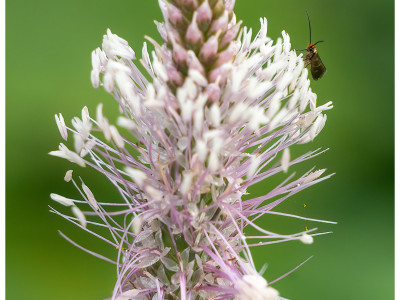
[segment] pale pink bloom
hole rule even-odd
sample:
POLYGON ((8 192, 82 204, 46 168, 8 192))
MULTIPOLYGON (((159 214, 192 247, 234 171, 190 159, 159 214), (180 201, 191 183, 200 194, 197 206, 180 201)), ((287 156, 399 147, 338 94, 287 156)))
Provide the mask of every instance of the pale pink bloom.
POLYGON ((94 119, 84 107, 81 118, 73 118, 71 127, 66 126, 61 114, 55 117, 62 137, 68 140, 68 130, 74 139, 75 152, 62 144, 50 154, 64 158, 80 166, 88 166, 103 174, 117 189, 120 198, 105 201, 95 188, 73 178, 71 170, 64 177, 79 190, 81 201, 52 194, 51 198, 60 204, 71 207, 74 216, 65 215, 52 208, 51 211, 62 216, 116 249, 117 257, 109 259, 69 241, 88 252, 117 265, 118 275, 111 299, 214 299, 269 300, 282 299, 272 286, 279 278, 268 283, 256 269, 250 251, 252 247, 287 241, 294 241, 311 244, 316 233, 315 229, 287 234, 275 233, 258 225, 258 219, 272 214, 318 222, 330 222, 306 218, 278 211, 277 206, 291 196, 331 176, 322 177, 325 170, 310 171, 300 176, 292 174, 278 186, 269 186, 267 179, 277 173, 292 170, 294 166, 323 152, 319 149, 292 158, 288 150, 297 144, 312 142, 326 123, 325 111, 332 108, 331 102, 318 106, 302 58, 291 47, 289 36, 285 31, 275 43, 267 35, 267 20, 261 18, 261 29, 253 37, 252 30, 241 26, 233 12, 234 0, 173 1, 159 0, 164 22, 156 24, 163 41, 161 45, 148 37, 153 48, 150 52, 144 42, 140 62, 148 74, 142 74, 137 65, 136 56, 128 42, 107 30, 102 46, 93 51, 91 81, 95 88, 102 87, 116 99, 121 111, 117 126, 110 124, 99 105, 94 119), (244 197, 249 187, 265 180, 266 195, 244 197), (252 227, 260 233, 256 236, 244 236, 245 227, 252 227), (96 228, 109 230, 109 237, 96 232, 96 228))

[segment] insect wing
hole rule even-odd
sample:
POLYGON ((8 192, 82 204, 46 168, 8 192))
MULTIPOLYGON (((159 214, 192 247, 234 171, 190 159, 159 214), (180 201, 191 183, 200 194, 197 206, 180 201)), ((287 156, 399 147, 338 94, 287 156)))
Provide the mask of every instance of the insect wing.
POLYGON ((325 74, 326 70, 326 68, 322 62, 322 61, 318 53, 314 53, 314 54, 311 59, 311 65, 310 67, 312 76, 314 80, 318 80, 320 78, 325 74))

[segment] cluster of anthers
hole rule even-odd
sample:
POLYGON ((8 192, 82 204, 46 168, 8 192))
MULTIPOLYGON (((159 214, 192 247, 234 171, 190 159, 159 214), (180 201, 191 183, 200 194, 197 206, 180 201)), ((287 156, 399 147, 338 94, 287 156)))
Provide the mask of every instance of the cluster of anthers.
POLYGON ((326 120, 324 112, 332 107, 330 102, 318 107, 301 55, 291 49, 289 36, 285 33, 274 43, 267 35, 267 20, 261 18, 261 29, 253 38, 251 29, 241 26, 233 13, 234 0, 158 0, 165 21, 156 24, 163 43, 147 38, 154 48, 150 53, 145 42, 140 61, 146 72, 145 76, 137 67, 135 53, 125 40, 107 30, 102 46, 93 51, 91 80, 95 88, 101 86, 117 100, 121 110, 116 127, 103 115, 101 103, 97 108, 96 117, 90 116, 86 106, 82 111, 82 118, 73 118, 71 127, 67 127, 61 114, 55 116, 62 137, 66 140, 72 132, 74 140, 74 151, 61 143, 58 150, 49 154, 64 158, 82 167, 89 166, 106 176, 119 192, 119 198, 105 203, 79 177, 79 182, 73 179, 72 170, 67 172, 64 180, 73 182, 83 200, 71 199, 52 193, 52 199, 72 208, 72 217, 52 208, 52 212, 60 215, 118 250, 117 259, 109 259, 71 242, 92 254, 116 264, 118 276, 111 299, 219 299, 266 300, 279 299, 278 292, 256 270, 250 251, 251 247, 296 240, 311 244, 316 231, 310 230, 289 235, 271 232, 255 224, 260 217, 270 214, 296 218, 302 217, 279 212, 274 209, 290 196, 329 177, 323 177, 324 170, 311 170, 296 179, 294 173, 276 187, 271 187, 267 194, 259 197, 244 196, 249 187, 279 172, 287 172, 289 167, 324 152, 318 149, 291 160, 289 152, 291 146, 312 141, 322 129, 326 120), (244 231, 248 226, 260 231, 258 236, 245 236, 244 231), (95 228, 109 229, 109 237, 95 232, 95 228), (85 205, 90 209, 80 210, 85 205))

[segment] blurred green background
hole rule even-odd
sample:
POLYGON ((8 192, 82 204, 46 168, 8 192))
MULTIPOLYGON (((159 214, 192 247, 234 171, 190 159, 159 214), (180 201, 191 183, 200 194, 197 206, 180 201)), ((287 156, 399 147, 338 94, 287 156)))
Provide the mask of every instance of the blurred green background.
MULTIPOLYGON (((310 256, 315 256, 300 269, 275 285, 285 297, 292 299, 394 299, 394 2, 390 0, 293 1, 237 0, 236 15, 246 25, 258 30, 260 16, 268 17, 268 35, 275 40, 283 29, 289 33, 293 48, 304 48, 308 42, 308 31, 305 10, 309 11, 313 28, 313 41, 325 40, 317 47, 328 72, 321 80, 311 82, 320 104, 333 100, 335 108, 329 112, 326 128, 314 142, 294 150, 302 152, 320 147, 331 148, 328 152, 299 167, 301 171, 315 165, 336 173, 334 177, 290 199, 280 208, 286 212, 337 221, 338 225, 319 226, 321 230, 332 230, 334 234, 318 237, 312 246, 294 242, 253 249, 257 266, 268 263, 266 278, 271 280, 286 272, 310 256)), ((63 180, 64 172, 72 167, 92 186, 98 182, 96 192, 105 198, 115 196, 115 191, 90 169, 80 169, 63 160, 47 156, 48 152, 56 149, 60 139, 53 115, 61 111, 68 122, 86 104, 93 115, 97 103, 103 102, 108 116, 114 121, 118 109, 113 99, 102 89, 94 90, 90 84, 91 50, 101 45, 102 36, 108 28, 128 41, 140 58, 144 34, 158 38, 153 19, 162 20, 156 0, 78 1, 41 1, 13 0, 6 3, 6 256, 7 299, 101 299, 110 296, 116 276, 114 266, 93 257, 72 246, 57 234, 58 228, 89 248, 113 257, 115 252, 60 218, 48 212, 49 194, 53 192, 73 197, 77 191, 63 180)), ((262 225, 277 228, 278 219, 265 217, 262 225)), ((261 193, 269 186, 260 184, 253 192, 261 193)), ((304 222, 300 226, 313 226, 304 222)))

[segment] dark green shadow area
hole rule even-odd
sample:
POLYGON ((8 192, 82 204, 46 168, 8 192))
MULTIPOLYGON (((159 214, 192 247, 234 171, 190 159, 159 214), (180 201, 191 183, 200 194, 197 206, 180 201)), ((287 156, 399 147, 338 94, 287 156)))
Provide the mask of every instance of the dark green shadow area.
MULTIPOLYGON (((315 225, 334 234, 317 237, 313 245, 304 245, 298 242, 253 248, 254 258, 258 267, 267 262, 266 279, 273 280, 313 255, 312 259, 300 269, 275 285, 284 297, 297 300, 322 299, 394 299, 394 5, 393 1, 351 0, 347 1, 237 0, 236 16, 255 31, 259 29, 259 17, 268 17, 268 35, 275 40, 283 29, 289 33, 293 48, 304 48, 308 42, 308 27, 305 10, 309 12, 313 28, 313 39, 326 41, 318 46, 318 51, 327 69, 326 75, 319 81, 311 83, 320 104, 333 100, 335 108, 329 112, 326 127, 316 141, 292 150, 299 153, 318 148, 331 148, 328 152, 290 171, 305 170, 315 165, 337 174, 333 178, 297 195, 277 208, 283 212, 336 221, 337 225, 315 224, 304 222, 290 223, 277 217, 265 216, 257 224, 278 230, 298 230, 315 225)), ((44 1, 10 0, 6 3, 6 232, 6 268, 7 300, 78 299, 102 299, 111 295, 116 276, 115 267, 93 257, 72 246, 57 234, 58 229, 90 249, 115 259, 116 251, 47 211, 51 192, 73 196, 76 191, 63 180, 64 172, 72 167, 92 186, 98 186, 94 192, 105 199, 118 196, 116 192, 102 177, 88 169, 79 169, 64 161, 46 155, 61 142, 53 114, 62 112, 68 122, 86 105, 93 114, 97 103, 102 102, 109 120, 114 122, 118 109, 112 98, 101 89, 95 91, 90 84, 91 51, 101 45, 102 37, 107 28, 127 40, 140 58, 144 34, 158 39, 153 19, 161 20, 161 15, 156 0, 84 1, 44 1)), ((250 191, 259 196, 277 183, 276 179, 258 185, 250 191)))

